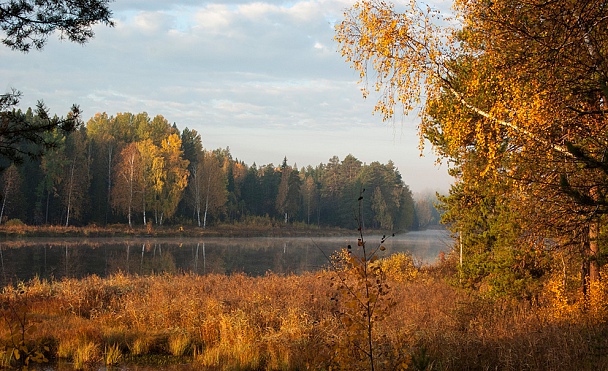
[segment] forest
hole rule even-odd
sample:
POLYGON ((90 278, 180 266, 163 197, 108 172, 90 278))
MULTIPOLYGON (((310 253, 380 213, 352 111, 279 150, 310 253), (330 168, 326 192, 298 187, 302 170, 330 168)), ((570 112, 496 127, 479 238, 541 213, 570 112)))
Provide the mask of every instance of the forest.
MULTIPOLYGON (((5 161, 0 185, 2 204, 0 211, 0 220, 17 219, 31 225, 103 225, 119 223, 138 225, 188 224, 203 227, 217 223, 242 222, 260 217, 286 223, 302 223, 328 227, 357 228, 355 216, 359 195, 365 194, 362 211, 366 227, 391 231, 407 231, 438 223, 439 216, 430 199, 414 202, 411 192, 392 162, 364 164, 351 154, 341 160, 336 156, 329 159, 328 163, 298 168, 289 164, 286 156, 280 165, 249 165, 232 157, 229 149, 204 149, 201 134, 195 130, 186 128, 181 131, 161 115, 152 117, 145 113, 119 113, 113 116, 100 112, 87 121, 78 123, 75 130, 68 132, 56 129, 45 134, 45 143, 52 143, 51 148, 43 153, 35 148, 22 148, 22 152, 43 154, 27 159, 19 166, 5 161)), ((35 122, 41 118, 31 110, 14 112, 26 122, 35 122)), ((24 141, 20 146, 38 146, 24 141)))
MULTIPOLYGON (((421 228, 440 217, 416 201, 393 164, 363 164, 353 156, 331 158, 328 163, 300 168, 284 159, 280 165, 248 165, 231 157, 229 149, 204 150, 201 134, 144 113, 97 114, 85 124, 55 119, 56 130, 40 130, 44 137, 19 143, 15 153, 0 146, 0 155, 39 154, 17 166, 7 161, 3 166, 1 219, 18 219, 33 224, 87 225, 121 223, 132 225, 190 224, 198 226, 265 219, 275 222, 358 228, 358 241, 328 257, 328 268, 299 275, 187 274, 139 276, 120 273, 104 278, 37 280, 7 286, 0 296, 0 366, 27 366, 29 362, 70 362, 76 370, 141 361, 159 364, 191 362, 192 369, 233 370, 608 370, 608 104, 608 3, 604 0, 496 0, 454 0, 452 18, 423 3, 359 0, 347 9, 335 29, 341 55, 359 75, 363 94, 377 99, 374 110, 389 121, 414 112, 420 116, 419 134, 448 165, 455 181, 448 194, 438 198, 442 220, 452 232, 455 244, 432 265, 423 265, 408 253, 383 256, 387 235, 377 243, 367 236, 369 228, 394 230, 421 228), (35 147, 44 142, 46 152, 35 147)), ((27 127, 41 128, 48 119, 30 111, 13 111, 27 127)), ((9 40, 9 46, 23 47, 24 37, 9 40)))

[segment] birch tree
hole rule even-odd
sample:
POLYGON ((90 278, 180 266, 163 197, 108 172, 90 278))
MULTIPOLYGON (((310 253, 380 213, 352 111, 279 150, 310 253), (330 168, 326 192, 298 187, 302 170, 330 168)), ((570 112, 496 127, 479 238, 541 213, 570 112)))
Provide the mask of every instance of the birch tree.
POLYGON ((217 217, 225 208, 227 200, 227 179, 218 157, 213 151, 201 151, 196 166, 192 171, 194 172, 191 185, 192 195, 198 226, 206 228, 208 217, 213 216, 217 217))
POLYGON ((158 166, 161 161, 159 158, 159 148, 154 145, 151 139, 147 139, 136 143, 137 149, 140 155, 138 183, 138 187, 140 191, 139 195, 140 199, 136 204, 136 210, 142 212, 143 224, 147 225, 148 221, 146 213, 148 209, 154 203, 156 192, 155 194, 154 188, 157 182, 158 166))
POLYGON ((160 151, 160 155, 163 161, 162 170, 159 166, 158 170, 163 172, 165 175, 157 175, 157 179, 162 176, 162 180, 157 180, 155 191, 159 192, 158 198, 160 205, 160 225, 164 218, 170 218, 174 215, 188 182, 188 169, 189 161, 183 158, 182 142, 179 136, 175 133, 168 136, 162 143, 160 151))
POLYGON ((119 155, 119 159, 114 167, 113 174, 115 186, 112 190, 112 207, 116 210, 127 215, 129 227, 133 227, 132 214, 133 213, 137 195, 142 192, 139 188, 142 184, 140 177, 142 176, 141 169, 141 157, 136 143, 131 143, 124 148, 119 155))
POLYGON ((359 1, 345 13, 345 18, 337 27, 337 37, 343 55, 360 74, 364 95, 369 95, 368 86, 380 96, 375 109, 387 120, 418 108, 421 115, 420 135, 422 139, 429 139, 440 156, 462 165, 472 158, 485 158, 483 167, 462 167, 457 180, 473 184, 483 177, 484 182, 503 183, 508 179, 518 194, 522 208, 533 212, 525 230, 534 230, 538 238, 552 238, 562 246, 580 246, 572 250, 583 260, 584 281, 599 279, 598 223, 608 210, 608 179, 606 115, 608 68, 605 52, 608 48, 608 22, 606 2, 599 0, 520 1, 516 0, 494 1, 458 0, 454 3, 457 21, 439 21, 441 14, 412 0, 397 11, 393 5, 378 1, 359 1))
POLYGON ((307 224, 310 224, 310 219, 313 212, 318 206, 318 202, 319 194, 316 182, 312 176, 308 175, 306 178, 302 187, 302 192, 305 210, 306 210, 306 220, 307 224))

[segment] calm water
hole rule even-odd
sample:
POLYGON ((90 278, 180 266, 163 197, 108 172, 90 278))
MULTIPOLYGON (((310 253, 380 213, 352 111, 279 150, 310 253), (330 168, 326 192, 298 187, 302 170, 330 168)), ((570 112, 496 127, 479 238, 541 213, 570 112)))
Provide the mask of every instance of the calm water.
MULTIPOLYGON (((86 239, 82 238, 58 239, 27 239, 0 243, 0 282, 4 285, 30 279, 34 277, 59 279, 65 277, 79 278, 94 274, 102 277, 119 272, 145 275, 166 272, 170 273, 191 272, 198 274, 218 273, 227 274, 242 272, 251 275, 262 275, 269 271, 287 274, 318 270, 326 266, 328 257, 334 251, 350 244, 356 247, 356 238, 314 237, 292 238, 182 238, 160 239, 152 238, 132 239, 102 238, 86 239)), ((449 252, 452 242, 447 231, 430 230, 399 235, 386 240, 384 255, 406 251, 410 252, 422 263, 433 263, 440 251, 449 252)), ((379 246, 380 236, 368 236, 366 246, 373 248, 379 246)))

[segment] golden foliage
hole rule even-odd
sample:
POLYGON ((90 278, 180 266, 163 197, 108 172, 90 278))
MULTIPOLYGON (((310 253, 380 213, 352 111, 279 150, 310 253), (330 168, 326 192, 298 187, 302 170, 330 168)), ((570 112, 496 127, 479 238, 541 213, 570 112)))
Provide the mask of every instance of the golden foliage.
POLYGON ((400 282, 410 282, 415 280, 419 275, 419 269, 414 264, 411 254, 407 253, 396 253, 386 258, 379 260, 380 267, 389 280, 400 282))
MULTIPOLYGON (((608 48, 608 23, 605 0, 518 1, 514 0, 490 1, 456 0, 454 8, 458 22, 440 22, 437 13, 411 0, 396 6, 380 0, 360 0, 349 8, 336 28, 336 37, 345 60, 359 73, 365 96, 370 83, 379 96, 375 109, 386 120, 396 116, 396 106, 408 113, 420 104, 420 140, 430 140, 439 157, 448 161, 458 182, 452 189, 454 197, 445 205, 460 236, 515 233, 518 243, 547 244, 548 250, 565 251, 578 255, 584 278, 580 283, 587 294, 573 298, 567 295, 570 278, 552 277, 546 288, 553 319, 578 318, 581 312, 604 313, 604 291, 599 282, 601 258, 597 232, 607 223, 604 216, 608 211, 608 149, 607 90, 608 59, 603 55, 608 48), (477 210, 483 209, 500 215, 506 225, 498 219, 482 228, 474 221, 477 210), (497 198, 509 207, 503 211, 482 202, 497 198)), ((494 254, 500 242, 489 240, 484 252, 494 254)), ((534 274, 545 275, 543 269, 534 274)))
MULTIPOLYGON (((544 294, 545 305, 543 309, 544 315, 553 320, 575 323, 583 319, 594 323, 603 324, 608 321, 608 283, 605 281, 593 281, 588 284, 586 288, 586 293, 582 293, 580 278, 572 275, 554 274, 545 286, 544 294)), ((608 273, 608 267, 604 266, 602 272, 604 278, 608 273)))

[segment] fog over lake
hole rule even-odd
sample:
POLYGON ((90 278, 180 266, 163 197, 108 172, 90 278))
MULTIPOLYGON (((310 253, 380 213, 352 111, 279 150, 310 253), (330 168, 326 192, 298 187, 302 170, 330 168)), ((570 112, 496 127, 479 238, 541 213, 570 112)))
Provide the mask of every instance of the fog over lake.
MULTIPOLYGON (((189 272, 196 274, 218 273, 223 274, 243 273, 256 276, 272 272, 282 274, 299 274, 327 267, 329 256, 335 251, 350 244, 355 247, 357 243, 357 235, 351 237, 303 237, 281 238, 277 237, 209 238, 32 238, 0 242, 0 281, 5 285, 38 277, 43 279, 80 278, 93 274, 102 277, 121 272, 140 275, 189 272)), ((427 230, 407 233, 388 238, 384 244, 386 249, 380 256, 401 252, 410 252, 420 264, 434 263, 440 251, 449 252, 453 242, 446 230, 427 230)), ((367 248, 374 249, 380 245, 381 236, 365 236, 367 248)))

